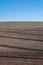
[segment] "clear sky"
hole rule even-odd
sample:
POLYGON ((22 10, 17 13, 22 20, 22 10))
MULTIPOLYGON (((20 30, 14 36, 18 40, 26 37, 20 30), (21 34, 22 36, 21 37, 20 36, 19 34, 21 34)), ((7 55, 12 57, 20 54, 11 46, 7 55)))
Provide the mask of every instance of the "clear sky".
POLYGON ((0 0, 0 21, 43 21, 43 0, 0 0))

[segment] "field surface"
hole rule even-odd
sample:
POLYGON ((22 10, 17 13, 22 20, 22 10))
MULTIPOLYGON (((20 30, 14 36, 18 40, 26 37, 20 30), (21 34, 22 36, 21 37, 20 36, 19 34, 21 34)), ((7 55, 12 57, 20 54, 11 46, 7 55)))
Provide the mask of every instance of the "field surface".
POLYGON ((35 23, 29 22, 31 23, 26 22, 28 23, 24 22, 26 23, 22 22, 17 22, 19 23, 15 22, 17 23, 12 22, 14 23, 10 22, 9 23, 7 22, 5 23, 0 23, 0 65, 43 65, 43 23, 38 22, 40 23, 35 23))

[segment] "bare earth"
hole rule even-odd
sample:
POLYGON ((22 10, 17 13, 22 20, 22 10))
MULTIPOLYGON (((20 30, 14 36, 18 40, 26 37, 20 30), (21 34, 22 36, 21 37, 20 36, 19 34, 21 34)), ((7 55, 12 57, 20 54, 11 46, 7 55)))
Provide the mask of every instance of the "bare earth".
POLYGON ((10 23, 6 22, 8 23, 0 23, 0 65, 43 65, 43 23, 30 23, 32 22, 28 23, 29 22, 26 23, 22 22, 24 23, 20 22, 22 23, 18 22, 20 23, 15 22, 17 23, 8 22, 10 23))

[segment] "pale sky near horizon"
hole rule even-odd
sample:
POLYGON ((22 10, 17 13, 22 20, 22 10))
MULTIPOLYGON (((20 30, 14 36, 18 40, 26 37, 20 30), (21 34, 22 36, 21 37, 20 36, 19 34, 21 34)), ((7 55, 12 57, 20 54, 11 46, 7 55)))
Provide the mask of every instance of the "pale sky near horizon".
POLYGON ((43 21, 43 0, 0 0, 0 21, 43 21))

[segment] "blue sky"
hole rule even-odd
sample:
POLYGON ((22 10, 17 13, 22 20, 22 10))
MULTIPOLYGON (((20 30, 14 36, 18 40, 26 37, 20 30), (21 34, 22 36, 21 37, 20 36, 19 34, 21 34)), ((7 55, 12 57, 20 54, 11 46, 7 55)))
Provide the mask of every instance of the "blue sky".
POLYGON ((0 0, 0 21, 43 21, 43 0, 0 0))

